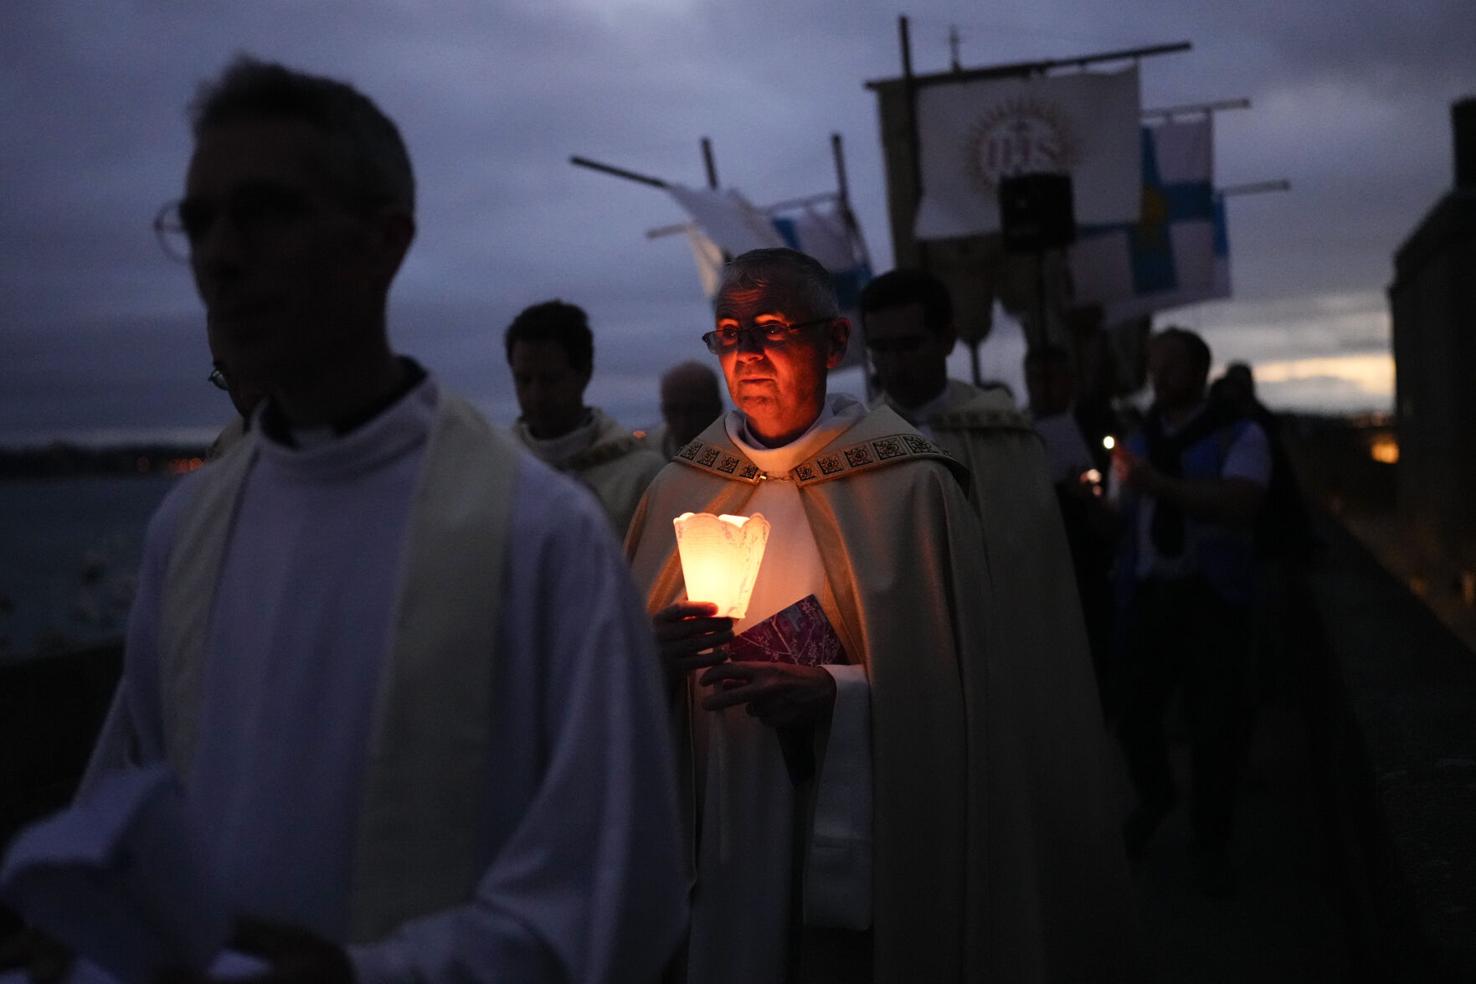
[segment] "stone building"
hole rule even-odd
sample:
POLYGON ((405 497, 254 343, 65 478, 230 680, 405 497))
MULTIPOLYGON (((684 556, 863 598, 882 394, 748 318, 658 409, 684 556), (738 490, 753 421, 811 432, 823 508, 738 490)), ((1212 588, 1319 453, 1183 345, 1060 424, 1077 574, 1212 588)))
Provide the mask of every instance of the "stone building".
POLYGON ((1407 531, 1433 556, 1441 556, 1461 571, 1476 571, 1476 97, 1468 97, 1452 105, 1455 152, 1455 181, 1394 254, 1394 280, 1388 289, 1393 325, 1393 344, 1396 367, 1396 411, 1399 443, 1398 508, 1407 531))

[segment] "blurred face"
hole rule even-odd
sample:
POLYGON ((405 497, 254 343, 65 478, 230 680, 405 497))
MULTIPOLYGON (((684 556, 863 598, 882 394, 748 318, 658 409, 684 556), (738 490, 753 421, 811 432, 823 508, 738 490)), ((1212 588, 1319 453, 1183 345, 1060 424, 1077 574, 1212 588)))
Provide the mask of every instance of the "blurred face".
POLYGON ((306 123, 280 120, 234 122, 210 129, 200 139, 190 164, 180 214, 190 241, 192 273, 205 309, 212 353, 229 368, 231 378, 241 386, 268 392, 283 384, 318 378, 359 347, 375 344, 382 338, 384 298, 413 233, 413 219, 401 212, 391 217, 348 207, 331 176, 328 138, 306 123))
POLYGON ((938 334, 927 328, 923 303, 918 302, 865 313, 866 342, 872 363, 880 379, 883 390, 905 407, 921 406, 939 395, 947 384, 946 359, 954 344, 954 333, 938 334))
POLYGON ((1199 402, 1203 397, 1205 382, 1203 375, 1195 370, 1189 351, 1184 344, 1174 337, 1154 339, 1148 350, 1148 373, 1152 383, 1156 402, 1169 409, 1187 408, 1199 402))
MULTIPOLYGON (((769 446, 779 446, 798 436, 818 418, 826 393, 826 373, 843 359, 850 328, 845 318, 834 318, 787 336, 782 343, 768 342, 749 330, 740 333, 738 345, 720 352, 719 359, 733 404, 747 416, 751 432, 769 446)), ((815 320, 817 315, 780 284, 759 288, 726 287, 719 295, 715 313, 717 328, 743 328, 774 324, 793 325, 815 320)))
POLYGON ((720 396, 711 377, 676 378, 663 383, 661 397, 661 412, 671 435, 677 444, 686 444, 724 412, 720 396))
POLYGON ((513 344, 510 356, 510 367, 522 416, 533 436, 540 439, 551 439, 568 433, 578 426, 584 416, 583 394, 591 373, 572 368, 563 345, 550 341, 518 341, 513 344))

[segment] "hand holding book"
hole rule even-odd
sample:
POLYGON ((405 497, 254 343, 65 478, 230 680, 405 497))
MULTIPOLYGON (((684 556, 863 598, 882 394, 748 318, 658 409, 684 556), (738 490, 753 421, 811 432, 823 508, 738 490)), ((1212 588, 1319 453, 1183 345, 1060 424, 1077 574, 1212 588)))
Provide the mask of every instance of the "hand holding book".
POLYGON ((822 666, 846 661, 840 640, 813 594, 739 634, 727 645, 728 661, 709 668, 699 679, 699 683, 715 689, 702 700, 702 706, 709 711, 745 704, 750 714, 775 727, 809 726, 826 718, 834 702, 835 682, 822 666))

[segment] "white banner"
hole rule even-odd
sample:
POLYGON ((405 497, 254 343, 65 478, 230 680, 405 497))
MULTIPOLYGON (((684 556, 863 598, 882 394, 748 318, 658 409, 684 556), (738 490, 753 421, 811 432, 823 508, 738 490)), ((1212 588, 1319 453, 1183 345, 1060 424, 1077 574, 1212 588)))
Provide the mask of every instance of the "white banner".
POLYGON ((704 235, 731 257, 753 249, 785 245, 767 216, 734 190, 693 189, 673 184, 667 187, 671 195, 701 229, 704 235))
POLYGON ((919 154, 923 191, 914 231, 920 240, 990 234, 999 230, 998 187, 1001 178, 1031 172, 1069 173, 1072 179, 1077 223, 1131 222, 1139 214, 1141 173, 1139 132, 1140 100, 1136 67, 1116 73, 1083 72, 1066 75, 987 79, 923 86, 917 92, 919 154))
POLYGON ((722 269, 725 262, 723 251, 694 223, 686 225, 686 232, 698 271, 704 294, 710 300, 716 297, 720 284, 722 269))

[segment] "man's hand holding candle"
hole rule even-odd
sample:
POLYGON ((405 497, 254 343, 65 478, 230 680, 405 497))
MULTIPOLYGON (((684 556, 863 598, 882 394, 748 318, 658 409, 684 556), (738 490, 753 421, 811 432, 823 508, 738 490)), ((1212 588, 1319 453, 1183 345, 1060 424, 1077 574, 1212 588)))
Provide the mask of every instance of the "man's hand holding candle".
POLYGON ((709 602, 680 601, 652 615, 652 624, 663 666, 670 676, 679 678, 692 671, 714 666, 725 661, 728 655, 720 648, 734 638, 734 618, 714 617, 718 606, 709 602))

